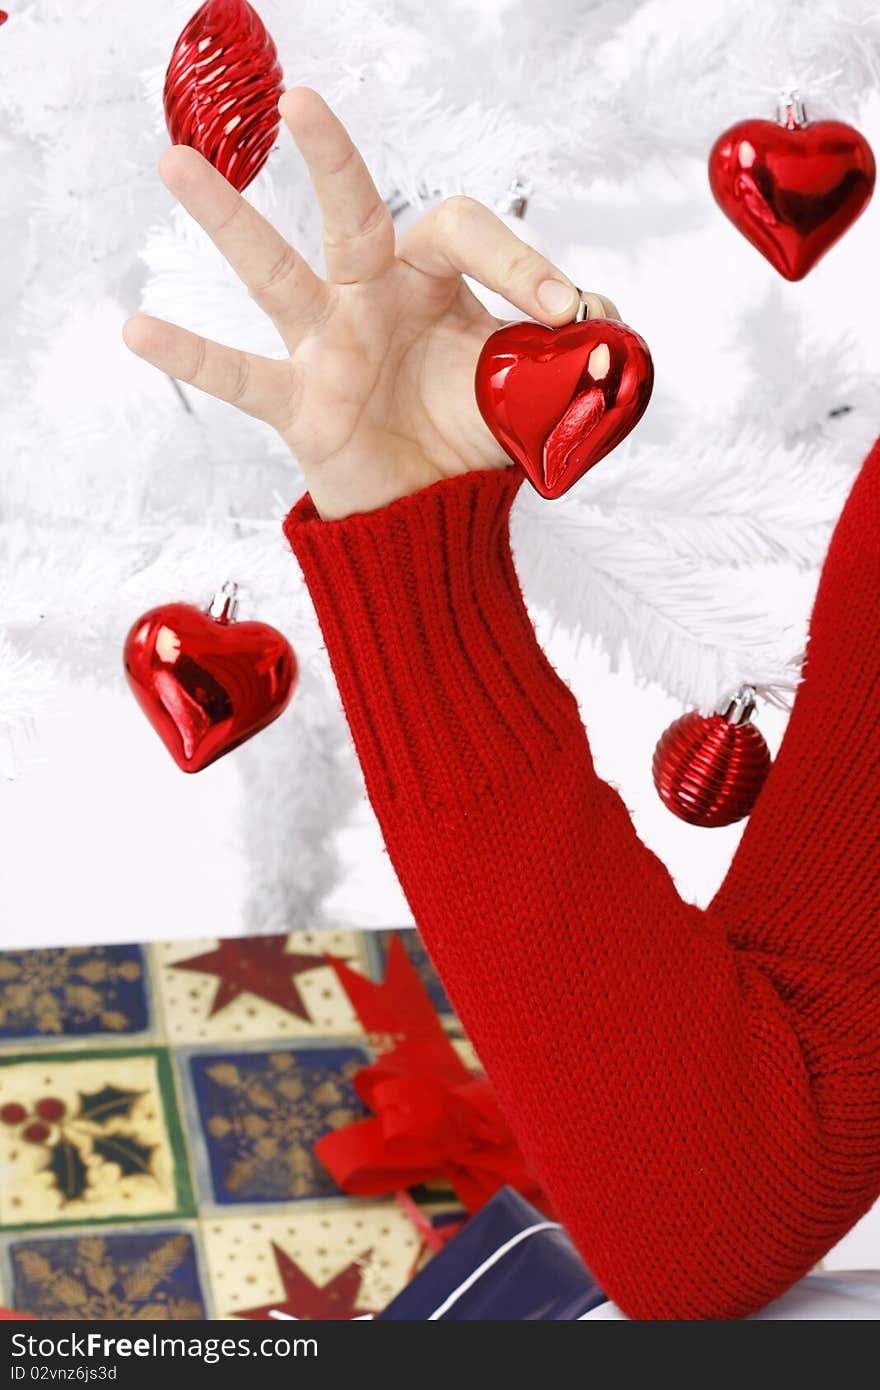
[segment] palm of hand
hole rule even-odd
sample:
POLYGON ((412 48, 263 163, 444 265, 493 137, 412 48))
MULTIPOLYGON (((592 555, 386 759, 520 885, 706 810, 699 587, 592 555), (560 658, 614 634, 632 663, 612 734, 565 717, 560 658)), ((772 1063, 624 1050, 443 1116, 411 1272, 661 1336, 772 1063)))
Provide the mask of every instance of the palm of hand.
POLYGON ((361 285, 336 287, 332 309, 323 325, 299 344, 291 357, 291 416, 280 431, 313 481, 330 467, 336 477, 371 478, 377 496, 391 498, 469 469, 504 465, 509 461, 482 421, 473 395, 475 361, 486 338, 498 325, 459 277, 436 280, 397 260, 378 280, 361 285))

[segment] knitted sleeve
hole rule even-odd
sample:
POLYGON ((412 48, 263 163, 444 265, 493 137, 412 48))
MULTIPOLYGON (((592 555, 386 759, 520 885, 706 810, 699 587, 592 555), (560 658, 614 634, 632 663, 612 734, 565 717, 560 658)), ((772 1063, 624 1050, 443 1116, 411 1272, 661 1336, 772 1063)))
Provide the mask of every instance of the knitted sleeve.
POLYGON ((529 1161, 598 1281, 628 1315, 639 1318, 734 1318, 755 1309, 802 1276, 869 1206, 880 1189, 880 938, 877 841, 880 824, 880 744, 874 714, 880 678, 880 453, 874 450, 838 526, 816 607, 806 675, 785 743, 725 887, 707 913, 682 903, 663 864, 638 840, 620 796, 596 776, 575 700, 537 646, 508 548, 508 513, 519 482, 512 469, 447 480, 371 514, 325 524, 304 497, 285 526, 311 591, 376 814, 415 920, 529 1161))

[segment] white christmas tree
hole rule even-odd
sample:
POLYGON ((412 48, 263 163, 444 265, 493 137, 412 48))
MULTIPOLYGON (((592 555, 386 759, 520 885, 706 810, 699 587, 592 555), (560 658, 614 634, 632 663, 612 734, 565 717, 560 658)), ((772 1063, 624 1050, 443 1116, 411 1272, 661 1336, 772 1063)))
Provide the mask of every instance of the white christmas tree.
MULTIPOLYGON (((857 126, 880 148, 880 105, 876 93, 880 14, 871 0, 818 4, 674 0, 443 1, 427 7, 403 0, 258 0, 257 8, 276 42, 287 82, 317 86, 348 124, 402 223, 446 195, 463 191, 497 208, 516 178, 530 191, 523 231, 583 285, 611 295, 652 348, 658 377, 651 409, 635 433, 560 502, 522 494, 513 518, 517 565, 530 606, 577 643, 584 638, 689 705, 711 706, 726 687, 746 679, 781 701, 796 683, 810 595, 835 517, 876 426, 880 359, 870 295, 852 291, 875 280, 875 214, 868 214, 803 284, 786 285, 722 217, 708 193, 705 158, 717 134, 738 118, 772 114, 779 88, 797 84, 815 117, 832 114, 857 126), (801 586, 776 582, 794 566, 805 575, 801 586)), ((357 802, 361 785, 307 595, 280 534, 280 518, 301 490, 294 462, 267 428, 153 372, 120 345, 121 321, 140 307, 220 339, 275 354, 281 345, 205 236, 169 200, 154 171, 166 141, 160 94, 165 65, 194 0, 19 0, 0 32, 3 267, 0 271, 0 776, 28 775, 28 732, 57 681, 86 678, 121 688, 121 641, 139 612, 166 599, 204 600, 228 577, 243 584, 246 614, 276 624, 290 637, 301 663, 301 687, 271 742, 258 739, 235 754, 248 787, 253 929, 282 929, 311 920, 335 879, 331 831, 357 802)), ((247 195, 319 266, 319 229, 301 162, 285 134, 247 195)))

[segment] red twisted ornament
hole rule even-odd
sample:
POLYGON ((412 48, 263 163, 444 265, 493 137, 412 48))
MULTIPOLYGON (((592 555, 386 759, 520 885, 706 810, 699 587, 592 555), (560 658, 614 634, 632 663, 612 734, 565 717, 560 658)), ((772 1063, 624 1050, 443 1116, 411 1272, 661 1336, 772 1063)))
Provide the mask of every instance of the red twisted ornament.
POLYGON ((733 824, 750 814, 771 766, 770 753, 762 734, 750 721, 754 708, 754 694, 750 687, 744 687, 708 717, 693 710, 673 722, 659 740, 653 757, 653 775, 655 786, 663 802, 677 817, 691 824, 711 828, 733 824))
POLYGON ((283 90, 283 76, 273 41, 255 10, 244 0, 208 0, 193 15, 176 42, 166 74, 163 96, 167 127, 173 143, 194 146, 239 192, 246 188, 264 165, 276 138, 280 120, 277 105, 283 90))

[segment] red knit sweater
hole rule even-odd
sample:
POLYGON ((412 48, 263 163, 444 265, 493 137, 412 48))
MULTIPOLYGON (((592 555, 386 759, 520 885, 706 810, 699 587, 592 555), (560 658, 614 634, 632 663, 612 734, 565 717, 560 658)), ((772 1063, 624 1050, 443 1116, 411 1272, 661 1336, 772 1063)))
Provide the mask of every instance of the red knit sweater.
POLYGON ((376 512, 325 524, 303 498, 285 527, 311 590, 376 814, 420 931, 530 1162, 602 1288, 636 1318, 734 1318, 755 1309, 803 1275, 867 1209, 880 1191, 880 554, 880 444, 863 468, 835 533, 815 606, 806 672, 783 745, 724 885, 706 912, 682 902, 663 864, 639 841, 618 793, 596 776, 575 700, 545 660, 524 607, 508 544, 508 513, 520 480, 515 470, 475 473, 438 484, 376 512))

